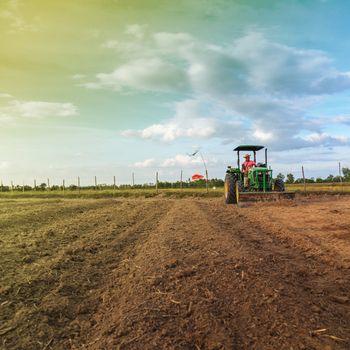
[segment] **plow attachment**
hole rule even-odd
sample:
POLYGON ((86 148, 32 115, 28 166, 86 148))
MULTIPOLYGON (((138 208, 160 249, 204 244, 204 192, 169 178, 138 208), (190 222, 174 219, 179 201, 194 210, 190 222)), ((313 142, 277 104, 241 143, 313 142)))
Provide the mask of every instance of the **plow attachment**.
POLYGON ((285 200, 291 200, 295 199, 295 192, 239 192, 237 196, 237 203, 244 202, 267 202, 285 200))

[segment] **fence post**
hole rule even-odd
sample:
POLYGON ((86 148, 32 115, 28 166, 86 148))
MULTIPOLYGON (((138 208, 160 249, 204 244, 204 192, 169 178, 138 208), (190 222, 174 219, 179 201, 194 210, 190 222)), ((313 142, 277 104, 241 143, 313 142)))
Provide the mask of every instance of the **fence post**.
POLYGON ((78 175, 78 193, 80 196, 80 178, 78 175))
POLYGON ((95 190, 97 190, 97 177, 96 176, 94 177, 95 183, 95 190))
POLYGON ((208 172, 206 168, 206 191, 208 194, 208 172))
POLYGON ((113 176, 113 192, 114 190, 113 195, 115 195, 116 189, 116 178, 117 177, 113 176))
POLYGON ((34 179, 34 191, 36 191, 37 184, 36 183, 36 179, 34 179))
POLYGON ((339 174, 341 186, 342 192, 344 191, 343 184, 343 182, 341 172, 341 164, 339 161, 339 174))
POLYGON ((12 179, 11 181, 11 189, 12 193, 14 191, 14 187, 12 179))
POLYGON ((156 173, 156 192, 158 195, 158 170, 156 173))
POLYGON ((22 188, 22 192, 26 191, 25 190, 24 185, 24 181, 23 179, 22 188))
POLYGON ((134 175, 134 171, 132 174, 132 186, 134 189, 135 182, 134 175))
POLYGON ((63 196, 65 195, 65 181, 63 178, 62 184, 63 196))
POLYGON ((180 177, 180 189, 183 190, 183 170, 181 170, 180 177))
POLYGON ((47 190, 50 191, 50 181, 48 177, 47 182, 47 190))
POLYGON ((304 167, 302 165, 302 172, 304 187, 304 193, 306 193, 306 184, 304 171, 304 167))

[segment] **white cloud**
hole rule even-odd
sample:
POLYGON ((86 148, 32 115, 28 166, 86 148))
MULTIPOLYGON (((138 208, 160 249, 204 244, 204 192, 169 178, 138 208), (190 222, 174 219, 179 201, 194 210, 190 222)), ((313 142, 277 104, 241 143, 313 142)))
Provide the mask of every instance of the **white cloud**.
POLYGON ((113 39, 109 40, 108 40, 103 43, 102 43, 101 47, 103 48, 112 49, 117 48, 119 43, 117 40, 111 40, 113 39))
POLYGON ((348 143, 350 140, 350 138, 346 136, 342 135, 329 135, 328 133, 322 132, 324 133, 315 133, 309 134, 304 137, 305 140, 315 144, 325 144, 329 143, 333 144, 334 140, 338 143, 348 143))
MULTIPOLYGON (((254 32, 237 39, 226 45, 216 45, 198 40, 189 34, 180 32, 176 33, 160 32, 147 35, 142 27, 138 25, 131 25, 125 30, 130 33, 141 33, 146 36, 142 42, 135 40, 124 41, 108 40, 102 46, 109 48, 118 48, 126 51, 131 57, 131 61, 117 68, 115 72, 126 67, 128 71, 136 71, 135 75, 142 80, 142 75, 137 74, 140 64, 149 64, 147 60, 151 61, 151 66, 171 65, 173 70, 175 66, 191 81, 194 92, 204 92, 216 95, 248 94, 297 96, 327 94, 350 89, 350 72, 339 72, 333 65, 332 59, 323 51, 315 50, 299 49, 270 41, 260 33, 254 32)), ((159 90, 162 90, 162 79, 159 79, 159 90)), ((135 88, 141 88, 136 84, 131 84, 135 88)), ((114 73, 105 73, 108 77, 114 73)), ((156 87, 152 84, 151 91, 156 87)), ((146 86, 141 86, 142 90, 146 86)))
POLYGON ((37 16, 30 19, 32 20, 30 21, 21 14, 20 2, 11 0, 7 2, 7 6, 4 7, 2 11, 0 11, 0 18, 6 20, 9 24, 9 30, 8 32, 12 34, 23 31, 34 32, 38 31, 39 27, 39 19, 37 16))
POLYGON ((0 169, 5 169, 9 168, 10 165, 8 161, 0 161, 0 169))
POLYGON ((0 98, 9 99, 7 98, 12 98, 12 95, 5 93, 0 93, 0 98))
POLYGON ((86 75, 82 74, 75 74, 71 77, 73 78, 71 79, 78 80, 82 79, 86 77, 86 75))
POLYGON ((196 138, 220 138, 225 142, 264 142, 276 149, 308 147, 324 143, 335 145, 346 142, 340 135, 320 139, 299 137, 303 134, 322 134, 329 122, 311 122, 305 113, 325 96, 350 89, 350 72, 337 70, 330 56, 323 51, 296 48, 268 40, 263 34, 255 32, 250 33, 225 44, 214 44, 200 40, 187 33, 170 33, 166 32, 148 33, 142 26, 132 25, 126 29, 131 38, 127 41, 107 41, 104 46, 118 50, 118 56, 125 58, 126 63, 120 65, 111 73, 101 73, 96 76, 96 81, 84 85, 90 88, 110 88, 119 91, 124 89, 144 91, 176 92, 189 94, 186 100, 176 103, 174 115, 159 123, 152 124, 141 130, 125 130, 123 136, 133 136, 145 139, 158 139, 164 141, 173 141, 181 137, 196 138), (195 104, 205 106, 198 111, 192 108, 189 101, 197 101, 195 104))
POLYGON ((12 120, 18 118, 35 118, 58 117, 63 117, 74 116, 78 114, 78 110, 76 106, 71 103, 44 102, 42 101, 22 101, 13 99, 8 102, 6 106, 0 107, 0 118, 4 120, 12 120))
POLYGON ((154 166, 155 162, 155 160, 153 159, 146 159, 146 160, 138 162, 135 162, 134 165, 135 168, 146 168, 154 166))
POLYGON ((339 115, 329 118, 328 116, 327 121, 329 121, 330 123, 341 124, 345 124, 350 125, 350 116, 348 115, 339 115))
POLYGON ((241 127, 241 123, 239 120, 227 121, 218 118, 212 115, 217 111, 210 111, 211 106, 198 100, 186 100, 176 104, 176 109, 175 116, 162 123, 154 124, 141 130, 127 130, 122 133, 123 136, 130 137, 130 136, 139 137, 145 139, 159 139, 168 142, 182 137, 197 138, 224 137, 232 137, 237 134, 241 127))
POLYGON ((127 25, 125 32, 130 35, 134 37, 139 40, 140 40, 144 37, 146 26, 142 26, 138 24, 127 25))
POLYGON ((56 103, 52 102, 32 101, 12 101, 8 107, 8 111, 12 114, 22 117, 35 118, 42 118, 52 116, 60 116, 64 117, 77 115, 77 108, 71 103, 56 103))
POLYGON ((168 52, 175 52, 179 53, 180 49, 182 55, 186 55, 186 53, 196 45, 196 40, 192 36, 187 33, 183 33, 179 32, 177 33, 161 32, 157 32, 159 33, 154 33, 152 38, 155 43, 155 47, 163 51, 168 52))
POLYGON ((260 130, 256 130, 253 135, 257 140, 264 142, 266 142, 272 139, 273 137, 273 136, 272 132, 265 132, 260 130))
POLYGON ((154 124, 142 130, 127 130, 122 133, 123 136, 138 136, 144 139, 160 139, 163 141, 172 141, 180 137, 207 137, 211 136, 215 133, 215 129, 210 120, 203 119, 201 120, 196 120, 197 126, 192 122, 190 127, 186 127, 180 124, 175 120, 162 124, 154 124))
POLYGON ((157 58, 153 58, 151 59, 138 59, 120 66, 117 69, 110 73, 100 73, 96 75, 97 81, 95 82, 85 84, 86 87, 95 88, 111 88, 115 90, 121 90, 124 88, 129 88, 147 91, 168 91, 186 88, 187 84, 186 74, 180 68, 175 65, 157 58))
POLYGON ((203 164, 201 159, 197 157, 198 158, 191 157, 187 155, 178 154, 175 157, 164 160, 161 165, 163 167, 185 167, 193 165, 203 164))
POLYGON ((14 119, 10 116, 4 113, 3 114, 0 110, 0 125, 8 125, 12 124, 14 119))
MULTIPOLYGON (((270 94, 275 94, 296 95, 329 93, 329 88, 325 86, 322 88, 321 81, 325 79, 337 79, 343 74, 337 72, 331 65, 332 61, 324 52, 313 50, 302 50, 268 41, 261 33, 252 33, 236 40, 228 50, 229 54, 238 61, 242 63, 249 86, 253 89, 270 94)), ((345 85, 339 86, 338 89, 343 90, 345 85)))

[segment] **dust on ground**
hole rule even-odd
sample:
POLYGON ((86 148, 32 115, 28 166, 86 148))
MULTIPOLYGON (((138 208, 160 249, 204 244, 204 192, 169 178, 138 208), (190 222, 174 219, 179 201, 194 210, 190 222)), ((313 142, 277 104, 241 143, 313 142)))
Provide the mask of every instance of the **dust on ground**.
POLYGON ((112 200, 2 200, 0 204, 0 349, 260 349, 323 349, 350 349, 350 199, 344 198, 303 200, 279 203, 263 203, 242 207, 224 205, 222 199, 170 199, 160 198, 112 200))

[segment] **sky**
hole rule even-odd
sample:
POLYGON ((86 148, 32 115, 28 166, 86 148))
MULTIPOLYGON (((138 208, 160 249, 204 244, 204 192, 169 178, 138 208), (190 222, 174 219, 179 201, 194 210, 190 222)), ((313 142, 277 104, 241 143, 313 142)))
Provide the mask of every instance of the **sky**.
POLYGON ((174 181, 179 179, 181 169, 185 178, 204 171, 201 157, 188 157, 199 148, 207 164, 210 177, 224 178, 226 166, 236 164, 233 148, 240 144, 261 144, 269 149, 269 164, 275 172, 291 173, 301 178, 301 165, 305 167, 306 176, 325 176, 338 173, 338 163, 350 167, 350 49, 348 17, 350 3, 346 0, 80 0, 73 1, 0 0, 0 178, 5 185, 13 181, 19 184, 45 181, 49 177, 51 183, 75 183, 79 175, 82 185, 92 184, 96 175, 100 183, 111 183, 115 175, 118 183, 130 183, 134 171, 136 183, 152 183, 158 170, 160 180, 174 181))

